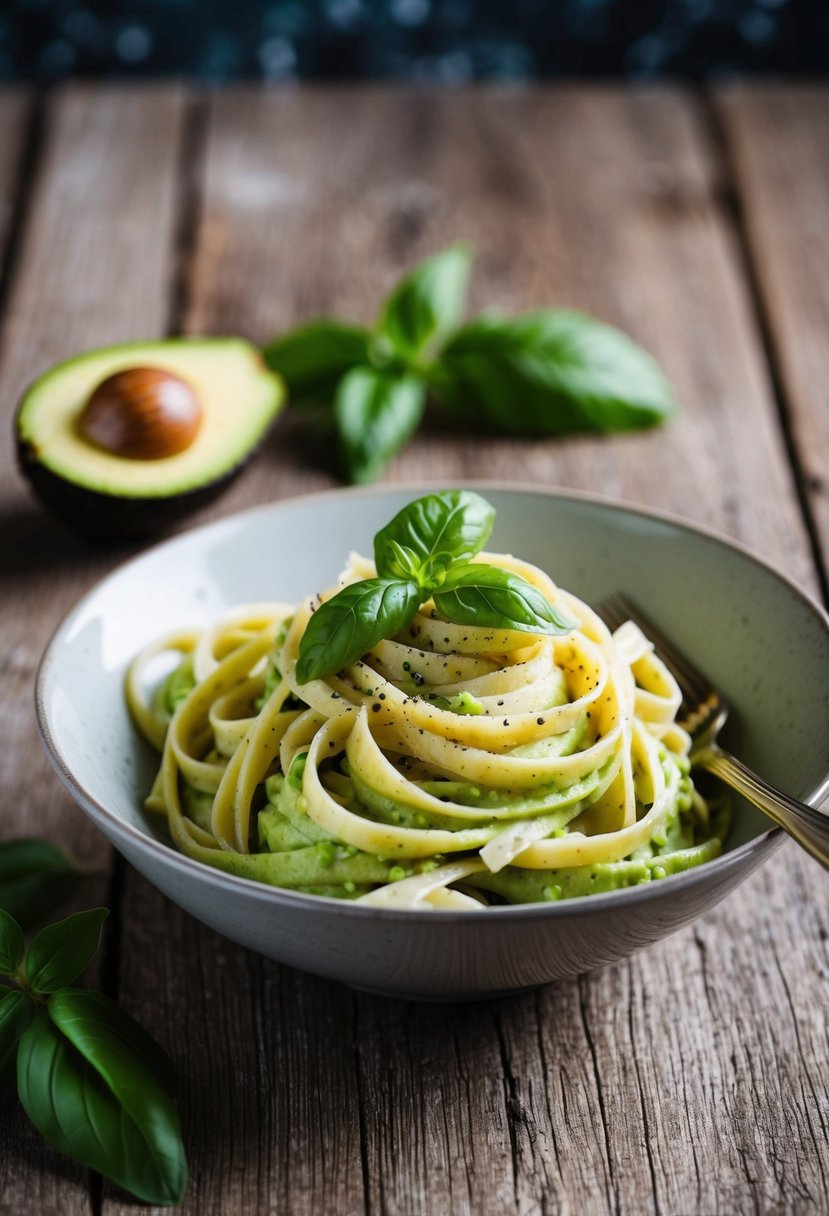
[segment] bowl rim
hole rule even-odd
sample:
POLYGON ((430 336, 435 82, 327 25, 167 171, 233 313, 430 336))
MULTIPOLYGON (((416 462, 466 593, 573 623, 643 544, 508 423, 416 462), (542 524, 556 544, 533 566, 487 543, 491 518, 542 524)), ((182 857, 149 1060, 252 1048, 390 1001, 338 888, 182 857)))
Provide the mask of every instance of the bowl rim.
MULTIPOLYGON (((77 777, 52 736, 46 702, 46 689, 60 644, 90 600, 130 567, 153 558, 157 553, 187 544, 193 537, 237 527, 253 517, 300 503, 340 498, 381 497, 434 492, 447 487, 446 479, 420 479, 379 485, 335 488, 294 495, 252 507, 180 532, 143 550, 122 562, 85 592, 55 627, 38 665, 35 682, 35 705, 38 731, 53 769, 68 792, 116 848, 121 836, 163 867, 202 879, 207 885, 275 906, 286 904, 298 910, 316 911, 387 921, 493 924, 505 919, 568 918, 665 897, 745 865, 755 869, 786 840, 784 829, 775 825, 700 866, 645 884, 553 902, 507 905, 466 910, 388 908, 288 890, 222 871, 192 858, 119 817, 93 796, 77 777)), ((452 480, 451 488, 509 492, 518 496, 540 496, 565 502, 575 502, 642 517, 712 541, 743 556, 786 586, 820 621, 829 636, 829 612, 785 574, 741 542, 710 526, 697 524, 671 512, 587 491, 523 484, 508 480, 463 478, 452 480)), ((817 805, 829 790, 829 768, 806 801, 817 805)))

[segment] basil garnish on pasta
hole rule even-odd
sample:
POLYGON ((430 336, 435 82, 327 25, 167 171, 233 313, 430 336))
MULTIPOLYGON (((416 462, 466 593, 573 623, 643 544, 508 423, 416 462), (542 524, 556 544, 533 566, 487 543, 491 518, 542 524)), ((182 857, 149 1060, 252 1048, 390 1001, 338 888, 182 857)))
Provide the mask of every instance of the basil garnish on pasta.
POLYGON ((420 604, 421 592, 416 582, 409 580, 372 578, 344 587, 333 599, 326 602, 311 616, 304 634, 297 666, 297 678, 301 684, 320 678, 350 663, 384 639, 401 631, 411 622, 420 604))
POLYGON ((680 690, 644 635, 630 621, 612 634, 596 612, 529 562, 485 549, 495 516, 487 501, 467 490, 424 496, 406 507, 375 536, 374 561, 352 553, 335 587, 295 604, 253 604, 234 609, 205 631, 181 632, 158 640, 136 657, 127 680, 127 697, 137 725, 162 758, 146 807, 165 818, 175 845, 190 857, 233 874, 296 891, 378 905, 468 911, 505 903, 551 902, 665 878, 718 855, 728 825, 727 807, 706 803, 690 780, 689 738, 676 723, 680 690), (163 687, 191 690, 180 700, 148 690, 146 677, 164 651, 177 656, 177 672, 163 687))
POLYGON ((481 551, 492 533, 496 511, 479 495, 463 489, 427 495, 406 506, 374 537, 374 558, 378 573, 387 577, 415 577, 423 589, 432 589, 439 585, 440 577, 451 565, 468 562, 481 551))
POLYGON ((423 602, 433 593, 436 614, 454 623, 548 634, 568 632, 573 626, 531 584, 517 574, 468 561, 477 555, 490 535, 495 513, 486 501, 471 491, 449 491, 425 496, 403 509, 375 538, 375 565, 384 577, 367 579, 344 587, 315 611, 302 638, 296 672, 300 684, 328 675, 355 661, 384 638, 391 638, 408 626, 423 602))

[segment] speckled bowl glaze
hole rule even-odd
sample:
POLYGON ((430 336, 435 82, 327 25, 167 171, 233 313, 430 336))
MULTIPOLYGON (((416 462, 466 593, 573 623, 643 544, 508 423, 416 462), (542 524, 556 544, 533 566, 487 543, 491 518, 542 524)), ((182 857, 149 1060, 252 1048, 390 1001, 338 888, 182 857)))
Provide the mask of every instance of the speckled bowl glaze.
MULTIPOLYGON (((58 776, 92 820, 135 867, 177 904, 227 937, 283 963, 385 994, 420 999, 459 1000, 509 993, 596 968, 631 954, 680 928, 716 904, 774 852, 783 838, 760 814, 736 798, 734 824, 722 857, 706 865, 647 885, 555 904, 507 907, 468 913, 385 910, 284 891, 215 871, 174 851, 141 809, 157 761, 133 729, 123 698, 124 669, 140 647, 169 628, 205 623, 235 602, 293 599, 331 584, 351 548, 371 553, 373 533, 409 500, 437 485, 335 492, 274 504, 186 533, 125 564, 88 594, 59 626, 44 656, 37 681, 37 713, 44 742, 58 776)), ((498 511, 491 548, 514 552, 542 566, 561 584, 595 605, 614 589, 629 593, 720 686, 734 707, 723 738, 728 746, 772 782, 803 800, 817 804, 829 785, 829 617, 768 565, 721 537, 665 516, 587 496, 477 484, 498 511)))

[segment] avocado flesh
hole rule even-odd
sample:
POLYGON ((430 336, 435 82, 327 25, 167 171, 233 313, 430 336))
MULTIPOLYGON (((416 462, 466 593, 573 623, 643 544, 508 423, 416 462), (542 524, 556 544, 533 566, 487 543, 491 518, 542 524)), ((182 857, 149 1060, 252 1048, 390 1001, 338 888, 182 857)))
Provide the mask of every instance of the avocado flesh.
POLYGON ((201 506, 221 492, 256 449, 284 401, 282 380, 268 371, 257 348, 242 339, 173 339, 146 343, 131 343, 92 351, 55 366, 37 380, 26 393, 17 412, 16 429, 21 468, 43 500, 69 522, 96 532, 134 534, 154 531, 201 506), (193 444, 176 455, 156 460, 133 460, 101 450, 81 435, 77 422, 94 388, 115 372, 141 366, 164 368, 192 384, 202 408, 202 422, 193 444))

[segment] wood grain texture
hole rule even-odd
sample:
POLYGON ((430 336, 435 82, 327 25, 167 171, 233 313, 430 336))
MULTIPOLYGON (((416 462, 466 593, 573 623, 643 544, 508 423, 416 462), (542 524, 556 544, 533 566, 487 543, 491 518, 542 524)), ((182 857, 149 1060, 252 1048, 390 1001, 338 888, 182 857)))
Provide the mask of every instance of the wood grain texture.
MULTIPOLYGON (((471 306, 513 310, 554 303, 586 309, 628 330, 663 362, 677 388, 683 411, 667 429, 620 436, 611 445, 591 437, 527 441, 434 431, 423 433, 393 465, 396 478, 493 477, 584 488, 675 511, 744 539, 809 587, 815 584, 749 299, 728 218, 719 205, 720 175, 697 107, 681 94, 664 91, 635 93, 566 89, 440 94, 401 91, 335 90, 220 95, 214 98, 196 262, 185 324, 195 333, 235 326, 260 341, 295 321, 325 312, 368 321, 382 293, 409 263, 455 239, 467 239, 478 252, 471 306)), ((283 426, 254 474, 259 484, 238 487, 236 501, 283 495, 301 459, 303 486, 330 484, 323 439, 308 453, 308 434, 283 426)))
POLYGON ((7 87, 0 90, 0 249, 5 259, 11 252, 9 241, 11 229, 17 209, 25 148, 30 120, 34 105, 30 91, 22 88, 7 87))
POLYGON ((733 167, 734 183, 761 295, 761 305, 781 383, 806 496, 814 516, 825 577, 829 569, 829 373, 829 229, 825 221, 829 208, 829 91, 825 87, 725 88, 714 97, 733 167))
MULTIPOLYGON (((200 1180, 185 1209, 200 1212, 211 1195, 231 1194, 236 1210, 408 1213, 788 1211, 826 1203, 826 1088, 814 1066, 827 1032, 825 988, 826 889, 810 903, 791 903, 789 892, 819 880, 790 848, 774 871, 759 876, 702 923, 629 963, 522 999, 455 1009, 400 1005, 334 990, 228 948, 166 906, 144 882, 129 876, 122 982, 128 1005, 162 1034, 204 981, 217 948, 226 960, 224 1001, 265 988, 281 992, 280 1026, 323 1017, 334 999, 343 1013, 320 1038, 322 1055, 281 1057, 285 1108, 263 1099, 253 999, 239 1008, 235 1041, 227 1038, 225 1014, 212 1041, 209 1111, 233 1078, 233 1117, 249 1128, 248 1159, 276 1163, 272 1146, 290 1136, 291 1154, 263 1191, 262 1166, 245 1172, 226 1139, 209 1139, 202 1098, 185 1098, 195 1174, 200 1180), (336 1199, 309 1162, 333 1160, 341 1169, 336 1199), (158 962, 178 952, 167 987, 154 984, 158 962)), ((209 102, 191 276, 184 292, 183 325, 191 332, 239 330, 257 339, 318 312, 370 319, 380 293, 410 261, 461 236, 480 248, 473 304, 517 308, 554 301, 591 309, 628 329, 663 359, 678 387, 684 410, 672 427, 645 435, 532 443, 426 431, 394 462, 393 478, 491 476, 600 490, 675 510, 739 536, 813 588, 814 574, 730 215, 721 206, 720 169, 696 104, 682 94, 567 90, 432 96, 369 90, 222 93, 209 102)), ((333 483, 327 442, 286 419, 255 466, 212 514, 333 483)), ((176 1030, 175 1056, 185 1062, 184 1094, 199 1094, 204 1074, 188 1048, 189 1022, 176 1030)))
MULTIPOLYGON (((627 329, 662 360, 677 386, 683 410, 669 428, 637 435, 530 442, 428 429, 393 463, 392 479, 488 477, 588 489, 668 508, 736 535, 811 589, 817 584, 732 210, 724 204, 724 169, 698 102, 685 92, 565 89, 437 94, 371 89, 224 92, 188 108, 176 90, 75 90, 54 100, 5 323, 0 379, 7 402, 45 362, 100 341, 162 331, 169 314, 186 332, 240 332, 257 339, 318 312, 370 319, 380 294, 410 261, 461 236, 480 250, 472 304, 513 310, 551 302, 586 308, 627 329), (107 259, 94 258, 101 234, 120 231, 107 259), (102 191, 88 189, 90 165, 106 167, 102 191)), ((194 922, 128 869, 122 884, 118 970, 121 1000, 170 1050, 182 1078, 182 1112, 193 1177, 183 1212, 430 1216, 434 1213, 604 1215, 822 1212, 829 1209, 829 1102, 826 1077, 829 898, 816 866, 787 845, 777 861, 697 924, 629 962, 522 997, 455 1008, 396 1003, 347 990, 252 956, 194 922)), ((21 637, 33 657, 64 607, 115 559, 67 540, 30 505, 19 482, 3 476, 0 509, 15 543, 16 600, 27 619, 21 637)), ((90 857, 107 853, 50 777, 32 736, 29 669, 20 675, 12 705, 16 752, 8 835, 26 824, 75 839, 90 857)), ((248 473, 201 519, 336 482, 328 439, 287 417, 248 473)), ((87 1191, 80 1173, 41 1152, 20 1121, 12 1123, 12 1162, 0 1164, 0 1211, 10 1184, 14 1213, 100 1208, 109 1216, 135 1212, 112 1188, 87 1191)))
POLYGON ((20 708, 8 753, 13 772, 5 771, 7 798, 6 833, 23 830, 36 807, 42 828, 98 858, 106 854, 99 836, 56 788, 47 765, 40 761, 30 709, 34 668, 49 635, 74 600, 123 555, 89 546, 46 517, 29 495, 15 465, 11 435, 14 407, 27 383, 53 363, 88 347, 162 333, 166 322, 175 213, 175 172, 182 98, 174 91, 74 89, 56 94, 46 114, 44 140, 36 171, 35 191, 23 227, 16 269, 0 331, 0 394, 4 416, 0 494, 0 515, 4 537, 0 572, 15 596, 5 604, 4 658, 14 682, 4 690, 20 708), (31 755, 37 756, 36 777, 31 771, 31 755))
MULTIPOLYGON (((34 505, 15 467, 11 438, 13 409, 25 384, 55 361, 94 345, 163 333, 168 309, 168 277, 174 230, 175 172, 182 100, 177 90, 73 90, 57 92, 45 111, 42 144, 32 155, 34 172, 0 333, 0 399, 3 403, 3 440, 0 458, 0 566, 4 724, 2 836, 48 835, 88 864, 108 869, 109 847, 56 781, 37 738, 33 709, 33 682, 37 661, 52 631, 75 600, 125 554, 91 548, 69 534, 34 505)), ((90 1210, 89 1174, 45 1149, 21 1112, 4 1103, 0 1128, 0 1212, 67 1213, 90 1210)), ((107 901, 106 881, 87 882, 77 904, 88 906, 107 901)), ((15 187, 7 181, 2 186, 11 195, 15 187)))

